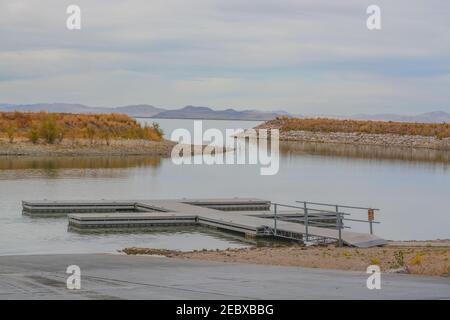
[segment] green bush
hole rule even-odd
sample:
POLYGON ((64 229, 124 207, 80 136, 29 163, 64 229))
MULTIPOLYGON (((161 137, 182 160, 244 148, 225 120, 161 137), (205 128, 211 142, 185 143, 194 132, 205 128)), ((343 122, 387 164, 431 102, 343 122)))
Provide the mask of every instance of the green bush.
POLYGON ((45 140, 48 144, 53 144, 57 138, 59 134, 59 130, 57 124, 57 123, 54 117, 49 117, 43 121, 40 128, 40 134, 41 138, 45 140))
POLYGON ((404 266, 404 255, 402 251, 398 251, 394 253, 394 255, 397 266, 402 267, 404 266))
POLYGON ((34 144, 36 144, 38 142, 39 138, 39 131, 37 127, 33 126, 30 130, 28 134, 29 140, 34 144))
POLYGON ((10 143, 12 143, 14 142, 14 138, 17 128, 13 125, 8 125, 4 130, 7 136, 10 143))

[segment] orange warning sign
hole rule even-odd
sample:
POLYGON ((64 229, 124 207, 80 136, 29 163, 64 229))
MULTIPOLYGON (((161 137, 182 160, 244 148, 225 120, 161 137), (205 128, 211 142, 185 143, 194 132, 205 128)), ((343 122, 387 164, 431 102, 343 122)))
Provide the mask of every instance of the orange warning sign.
POLYGON ((372 209, 368 209, 368 219, 369 221, 373 221, 374 219, 374 210, 372 209))

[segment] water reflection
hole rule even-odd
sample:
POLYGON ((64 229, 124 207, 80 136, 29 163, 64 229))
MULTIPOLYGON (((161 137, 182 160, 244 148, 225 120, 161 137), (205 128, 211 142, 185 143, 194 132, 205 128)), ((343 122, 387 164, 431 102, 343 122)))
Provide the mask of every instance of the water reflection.
POLYGON ((285 157, 292 155, 314 155, 363 159, 394 160, 416 162, 420 162, 437 163, 446 165, 450 165, 450 151, 436 150, 421 148, 409 148, 391 147, 364 145, 336 144, 282 141, 280 144, 280 153, 285 157))
POLYGON ((0 169, 2 172, 0 179, 16 179, 36 177, 57 178, 64 172, 64 177, 84 177, 88 176, 97 177, 118 177, 127 175, 127 170, 118 170, 116 169, 139 168, 148 168, 157 169, 161 164, 161 157, 137 156, 113 156, 107 157, 103 156, 81 157, 34 157, 2 156, 0 159, 0 169))
POLYGON ((259 239, 251 239, 243 237, 242 235, 238 233, 224 232, 217 229, 200 226, 191 225, 179 226, 172 226, 153 226, 149 227, 123 228, 102 228, 82 229, 74 228, 70 226, 67 227, 67 231, 75 234, 97 236, 126 235, 130 234, 139 235, 157 235, 164 234, 168 235, 175 234, 193 234, 197 233, 201 234, 205 234, 217 239, 230 242, 241 246, 257 244, 259 239))

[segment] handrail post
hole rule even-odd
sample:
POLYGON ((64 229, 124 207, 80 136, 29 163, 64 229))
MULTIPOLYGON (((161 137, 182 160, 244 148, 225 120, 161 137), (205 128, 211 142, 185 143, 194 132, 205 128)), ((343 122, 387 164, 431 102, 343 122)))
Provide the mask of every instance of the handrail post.
POLYGON ((308 210, 306 201, 304 201, 304 219, 305 225, 306 237, 306 241, 309 241, 308 228, 309 224, 308 215, 308 210))
POLYGON ((277 205, 275 202, 274 207, 274 231, 276 237, 277 231, 277 205))
POLYGON ((341 247, 343 246, 342 237, 342 230, 341 232, 342 226, 342 221, 341 214, 339 211, 339 207, 340 206, 336 205, 336 223, 338 231, 338 243, 339 247, 341 247))
POLYGON ((339 210, 339 206, 337 205, 335 205, 336 217, 336 228, 338 229, 340 228, 338 216, 339 210))

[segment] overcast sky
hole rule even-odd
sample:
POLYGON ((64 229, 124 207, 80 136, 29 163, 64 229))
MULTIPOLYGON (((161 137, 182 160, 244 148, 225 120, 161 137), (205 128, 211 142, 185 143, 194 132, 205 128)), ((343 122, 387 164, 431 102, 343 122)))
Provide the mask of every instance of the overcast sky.
POLYGON ((450 111, 450 0, 399 0, 379 1, 347 0, 343 1, 303 0, 74 0, 67 1, 57 0, 0 0, 0 103, 74 102, 95 106, 114 106, 145 103, 170 108, 192 105, 242 109, 279 110, 310 114, 398 113, 409 114, 438 110, 450 111), (80 5, 82 12, 82 30, 70 31, 66 28, 66 7, 71 4, 80 5), (369 31, 366 27, 366 9, 372 3, 381 7, 382 31, 369 31))

